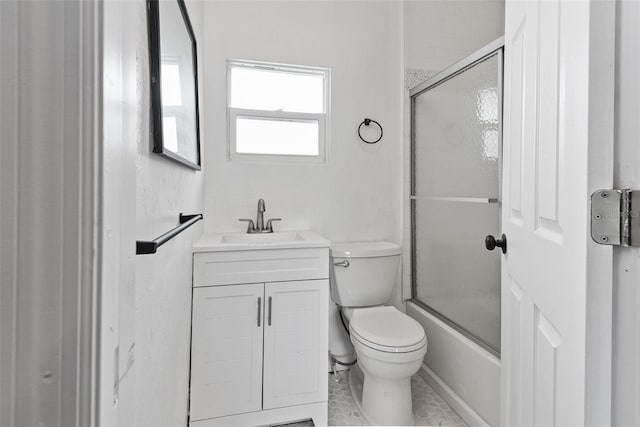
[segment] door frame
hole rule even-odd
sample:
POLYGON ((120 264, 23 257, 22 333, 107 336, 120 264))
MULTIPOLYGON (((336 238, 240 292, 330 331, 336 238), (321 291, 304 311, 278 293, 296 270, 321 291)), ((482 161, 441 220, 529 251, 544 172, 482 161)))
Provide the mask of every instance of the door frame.
POLYGON ((0 2, 0 162, 1 166, 0 205, 2 248, 0 252, 2 325, 0 329, 0 424, 9 426, 42 422, 52 425, 92 426, 98 424, 99 350, 98 334, 100 310, 100 169, 102 90, 101 62, 102 0, 49 5, 26 2, 0 2), (43 301, 53 291, 58 297, 43 301), (20 55, 20 51, 32 51, 32 55, 20 55))
MULTIPOLYGON (((589 243, 587 249, 587 292, 586 373, 585 420, 588 425, 610 425, 612 421, 613 377, 613 285, 614 281, 613 262, 613 248, 597 244, 592 239, 588 229, 585 237, 589 243)), ((607 176, 588 177, 587 183, 589 195, 599 189, 613 188, 615 168, 614 156, 615 152, 615 77, 616 25, 616 1, 591 2, 591 25, 589 33, 591 44, 589 70, 589 114, 600 119, 590 121, 588 130, 589 146, 589 169, 609 168, 611 173, 607 176)))

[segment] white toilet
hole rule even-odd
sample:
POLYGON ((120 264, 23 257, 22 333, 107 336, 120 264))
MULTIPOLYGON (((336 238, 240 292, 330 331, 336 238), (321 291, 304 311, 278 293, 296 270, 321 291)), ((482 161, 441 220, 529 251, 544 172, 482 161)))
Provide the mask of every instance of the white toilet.
POLYGON ((419 369, 427 350, 427 339, 423 328, 418 322, 391 306, 384 306, 390 299, 395 283, 399 265, 401 250, 399 246, 388 242, 352 242, 332 244, 330 250, 332 265, 330 284, 332 299, 339 305, 349 324, 350 337, 355 349, 359 366, 351 370, 349 377, 351 391, 367 422, 374 425, 414 425, 410 379, 419 369))

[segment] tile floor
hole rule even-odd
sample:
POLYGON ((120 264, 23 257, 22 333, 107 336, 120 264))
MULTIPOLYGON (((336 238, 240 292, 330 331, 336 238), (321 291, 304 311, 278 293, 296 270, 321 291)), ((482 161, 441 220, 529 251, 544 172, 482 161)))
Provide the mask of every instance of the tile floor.
MULTIPOLYGON (((464 422, 447 404, 418 374, 412 378, 412 388, 413 404, 416 426, 467 426, 464 422)), ((364 422, 350 394, 348 382, 348 375, 345 371, 340 374, 340 380, 336 382, 333 374, 329 374, 329 403, 328 426, 364 426, 364 422)))

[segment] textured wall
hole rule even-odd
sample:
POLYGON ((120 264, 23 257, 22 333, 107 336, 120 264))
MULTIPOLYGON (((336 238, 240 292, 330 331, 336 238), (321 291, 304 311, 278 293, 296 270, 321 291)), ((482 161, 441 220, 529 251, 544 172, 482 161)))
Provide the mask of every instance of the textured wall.
MULTIPOLYGON (((135 375, 136 387, 135 426, 186 425, 188 405, 191 305, 192 243, 202 232, 202 223, 198 223, 165 245, 154 255, 136 256, 135 283, 135 375)), ((140 25, 138 35, 138 141, 136 167, 136 238, 149 240, 177 225, 178 213, 201 213, 203 209, 203 197, 204 171, 197 172, 151 152, 149 134, 149 72, 146 25, 140 25)), ((186 1, 200 50, 202 46, 202 15, 203 3, 198 1, 186 1)), ((137 9, 141 24, 146 21, 145 2, 138 2, 137 9)), ((206 111, 201 101, 201 114, 203 118, 206 111)))
POLYGON ((138 135, 136 114, 139 107, 136 98, 137 65, 136 60, 136 41, 140 20, 135 3, 113 2, 104 3, 103 66, 103 132, 102 161, 103 166, 101 215, 103 231, 101 252, 102 256, 100 340, 101 357, 100 423, 104 425, 130 425, 134 424, 135 398, 135 251, 136 225, 132 219, 135 213, 136 150, 138 135))

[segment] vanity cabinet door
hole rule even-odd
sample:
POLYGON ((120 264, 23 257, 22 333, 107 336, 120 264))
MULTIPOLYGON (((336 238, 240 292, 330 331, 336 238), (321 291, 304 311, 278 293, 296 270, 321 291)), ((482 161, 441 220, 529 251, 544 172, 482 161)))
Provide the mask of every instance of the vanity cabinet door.
POLYGON ((194 288, 193 293, 192 347, 191 356, 191 394, 190 413, 192 421, 261 410, 262 386, 263 317, 264 313, 264 283, 240 285, 194 288))
POLYGON ((327 401, 327 390, 328 312, 328 280, 309 280, 307 281, 275 282, 265 284, 265 290, 264 363, 263 408, 268 409, 315 402, 327 401))

